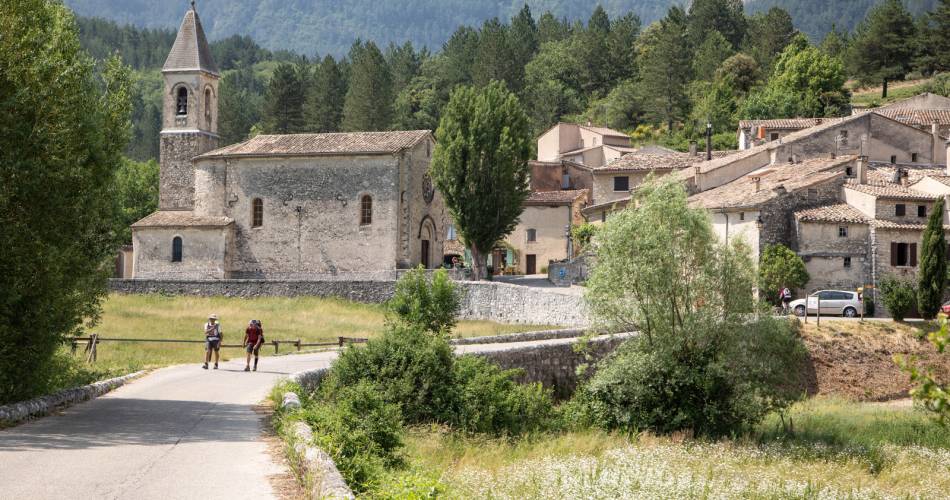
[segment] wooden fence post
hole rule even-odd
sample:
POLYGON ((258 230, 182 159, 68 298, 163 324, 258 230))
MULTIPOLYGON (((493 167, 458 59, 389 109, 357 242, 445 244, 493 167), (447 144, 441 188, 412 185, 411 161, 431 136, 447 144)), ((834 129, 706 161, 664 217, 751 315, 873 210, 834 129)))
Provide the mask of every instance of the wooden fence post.
POLYGON ((295 343, 297 351, 299 352, 301 349, 301 339, 298 338, 295 343))

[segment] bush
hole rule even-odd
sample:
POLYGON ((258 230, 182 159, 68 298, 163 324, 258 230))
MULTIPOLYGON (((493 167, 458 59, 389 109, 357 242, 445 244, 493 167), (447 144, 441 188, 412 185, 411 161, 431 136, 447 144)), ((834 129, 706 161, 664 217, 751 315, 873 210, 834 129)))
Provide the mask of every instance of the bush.
POLYGON ((914 285, 907 281, 902 280, 894 276, 887 276, 880 282, 880 287, 883 304, 894 320, 901 321, 911 312, 916 302, 916 291, 914 285))
POLYGON ((435 270, 430 281, 423 267, 408 271, 397 283, 394 295, 387 305, 392 314, 405 324, 413 325, 430 332, 448 332, 454 327, 461 302, 460 292, 457 286, 453 283, 444 269, 435 270))
POLYGON ((348 485, 358 491, 364 491, 372 486, 373 479, 379 476, 384 468, 401 464, 402 460, 398 453, 403 444, 401 439, 402 427, 399 406, 385 402, 378 387, 371 383, 363 381, 352 386, 342 388, 331 398, 321 400, 308 405, 302 416, 314 431, 316 444, 332 456, 348 485))
POLYGON ((350 346, 341 353, 324 385, 331 395, 348 386, 367 381, 377 384, 383 398, 389 403, 398 404, 407 423, 416 423, 432 421, 448 421, 452 413, 454 398, 452 368, 454 355, 451 347, 443 336, 424 332, 419 329, 404 325, 390 325, 381 337, 369 340, 364 347, 350 346))
POLYGON ((538 383, 521 385, 514 381, 515 377, 521 374, 521 370, 503 370, 496 365, 478 356, 464 356, 457 359, 454 366, 454 377, 456 384, 457 405, 453 425, 459 429, 468 432, 515 435, 541 430, 547 427, 553 408, 550 392, 538 383))
POLYGON ((802 288, 806 285, 810 277, 801 258, 791 250, 783 245, 770 245, 765 248, 760 257, 759 272, 759 288, 767 299, 774 304, 778 303, 779 290, 786 286, 793 290, 802 288))
POLYGON ((788 379, 788 374, 800 374, 805 355, 804 348, 789 324, 768 316, 753 323, 734 325, 703 321, 689 321, 677 336, 659 336, 652 343, 641 337, 623 344, 579 392, 572 410, 575 415, 605 428, 635 432, 647 430, 661 434, 690 429, 697 435, 718 436, 733 433, 761 421, 769 412, 786 408, 802 393, 800 382, 788 379))

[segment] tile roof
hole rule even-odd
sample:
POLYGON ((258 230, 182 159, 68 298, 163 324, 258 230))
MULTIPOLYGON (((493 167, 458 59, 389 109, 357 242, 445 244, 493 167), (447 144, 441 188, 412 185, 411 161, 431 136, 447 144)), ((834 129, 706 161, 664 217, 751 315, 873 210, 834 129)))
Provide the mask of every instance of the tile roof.
POLYGON ((580 190, 542 191, 532 191, 525 203, 527 205, 538 205, 561 204, 569 205, 579 198, 588 195, 588 189, 582 189, 580 190))
POLYGON ((623 198, 591 205, 581 210, 582 214, 587 215, 598 212, 604 209, 608 209, 616 207, 619 208, 623 208, 627 206, 632 198, 632 195, 627 197, 623 198))
POLYGON ((250 156, 303 156, 369 154, 392 154, 410 147, 431 134, 428 130, 409 131, 359 132, 309 134, 259 135, 247 141, 222 148, 200 155, 197 159, 250 156))
POLYGON ((940 166, 913 164, 895 164, 880 162, 869 162, 868 177, 869 183, 886 184, 890 184, 894 183, 894 176, 898 167, 908 172, 908 180, 912 183, 917 182, 928 176, 943 175, 946 173, 946 169, 940 166))
POLYGON ((825 118, 793 118, 771 119, 749 120, 740 120, 739 125, 739 129, 749 129, 757 127, 764 127, 765 129, 798 130, 807 128, 821 124, 825 122, 835 122, 839 121, 843 118, 831 117, 825 118))
MULTIPOLYGON (((909 224, 880 219, 875 219, 872 223, 873 226, 878 229, 906 230, 917 231, 922 231, 926 228, 926 224, 909 224)), ((950 231, 950 226, 943 226, 945 231, 950 231)))
POLYGON ((796 164, 783 164, 767 166, 720 186, 689 196, 690 205, 710 209, 725 208, 734 209, 755 207, 781 196, 783 192, 792 193, 845 175, 845 166, 853 160, 849 157, 834 159, 813 158, 796 164), (758 188, 756 188, 756 178, 758 178, 758 188))
POLYGON ((591 126, 583 125, 578 124, 579 127, 593 132, 605 136, 622 137, 626 138, 629 137, 627 134, 616 130, 604 127, 591 126))
POLYGON ((835 204, 798 211, 794 214, 797 219, 803 222, 828 222, 851 223, 861 223, 866 224, 870 221, 865 215, 850 205, 844 204, 835 204))
POLYGON ((885 116, 889 118, 909 125, 918 126, 928 126, 934 123, 941 125, 946 125, 950 124, 950 109, 911 109, 890 108, 886 109, 873 109, 872 112, 885 116))
POLYGON ((132 224, 131 228, 166 227, 224 227, 233 223, 233 219, 221 216, 207 216, 197 215, 191 211, 157 211, 132 224))
MULTIPOLYGON (((694 155, 678 152, 663 153, 651 152, 632 152, 612 161, 603 167, 595 168, 595 172, 636 171, 669 169, 676 170, 686 168, 705 161, 705 153, 694 155)), ((713 159, 725 157, 734 154, 736 151, 713 151, 713 159)))
POLYGON ((950 176, 946 175, 928 175, 925 177, 928 177, 938 182, 947 186, 950 186, 950 176))
POLYGON ((162 71, 199 70, 218 75, 219 70, 212 57, 210 48, 203 30, 201 22, 195 10, 192 8, 186 12, 172 48, 163 66, 162 71))
POLYGON ((915 190, 898 184, 889 183, 887 184, 865 184, 849 183, 844 186, 851 190, 871 195, 882 199, 905 200, 928 201, 935 200, 939 196, 915 190))

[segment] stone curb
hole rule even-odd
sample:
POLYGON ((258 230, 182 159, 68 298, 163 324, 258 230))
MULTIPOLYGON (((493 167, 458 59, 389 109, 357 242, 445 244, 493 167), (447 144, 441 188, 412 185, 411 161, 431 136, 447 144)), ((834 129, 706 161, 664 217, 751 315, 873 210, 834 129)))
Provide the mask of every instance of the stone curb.
MULTIPOLYGON (((305 422, 297 421, 292 425, 293 452, 300 461, 301 476, 310 480, 309 490, 310 498, 319 499, 355 499, 355 496, 344 480, 332 458, 326 452, 312 444, 313 438, 313 431, 305 422)), ((283 398, 285 402, 299 400, 294 392, 286 392, 283 398), (288 398, 291 394, 295 397, 288 398)), ((292 403, 286 406, 293 407, 292 403)))
POLYGON ((457 345, 489 344, 498 343, 527 342, 533 341, 581 337, 587 333, 585 329, 565 329, 538 331, 479 337, 473 337, 454 339, 450 340, 450 344, 457 345))
POLYGON ((0 424, 9 425, 19 423, 29 418, 46 415, 56 410, 103 395, 146 373, 146 371, 139 371, 133 373, 83 386, 61 391, 54 394, 8 405, 0 406, 0 424))

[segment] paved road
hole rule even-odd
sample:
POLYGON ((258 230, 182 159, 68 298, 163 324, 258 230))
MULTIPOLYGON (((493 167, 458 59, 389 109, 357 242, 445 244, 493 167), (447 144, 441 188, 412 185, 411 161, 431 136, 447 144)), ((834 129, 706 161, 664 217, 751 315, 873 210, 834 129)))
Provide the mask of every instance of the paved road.
MULTIPOLYGON (((97 399, 71 407, 66 412, 0 431, 0 499, 151 499, 274 498, 268 477, 283 472, 271 459, 261 436, 261 419, 252 407, 264 399, 277 379, 301 370, 328 366, 337 353, 335 352, 262 358, 259 372, 243 373, 243 359, 222 363, 220 370, 202 370, 198 364, 163 368, 97 399)), ((459 353, 505 349, 513 344, 458 345, 459 353)), ((520 346, 570 342, 572 338, 516 344, 520 346)))

